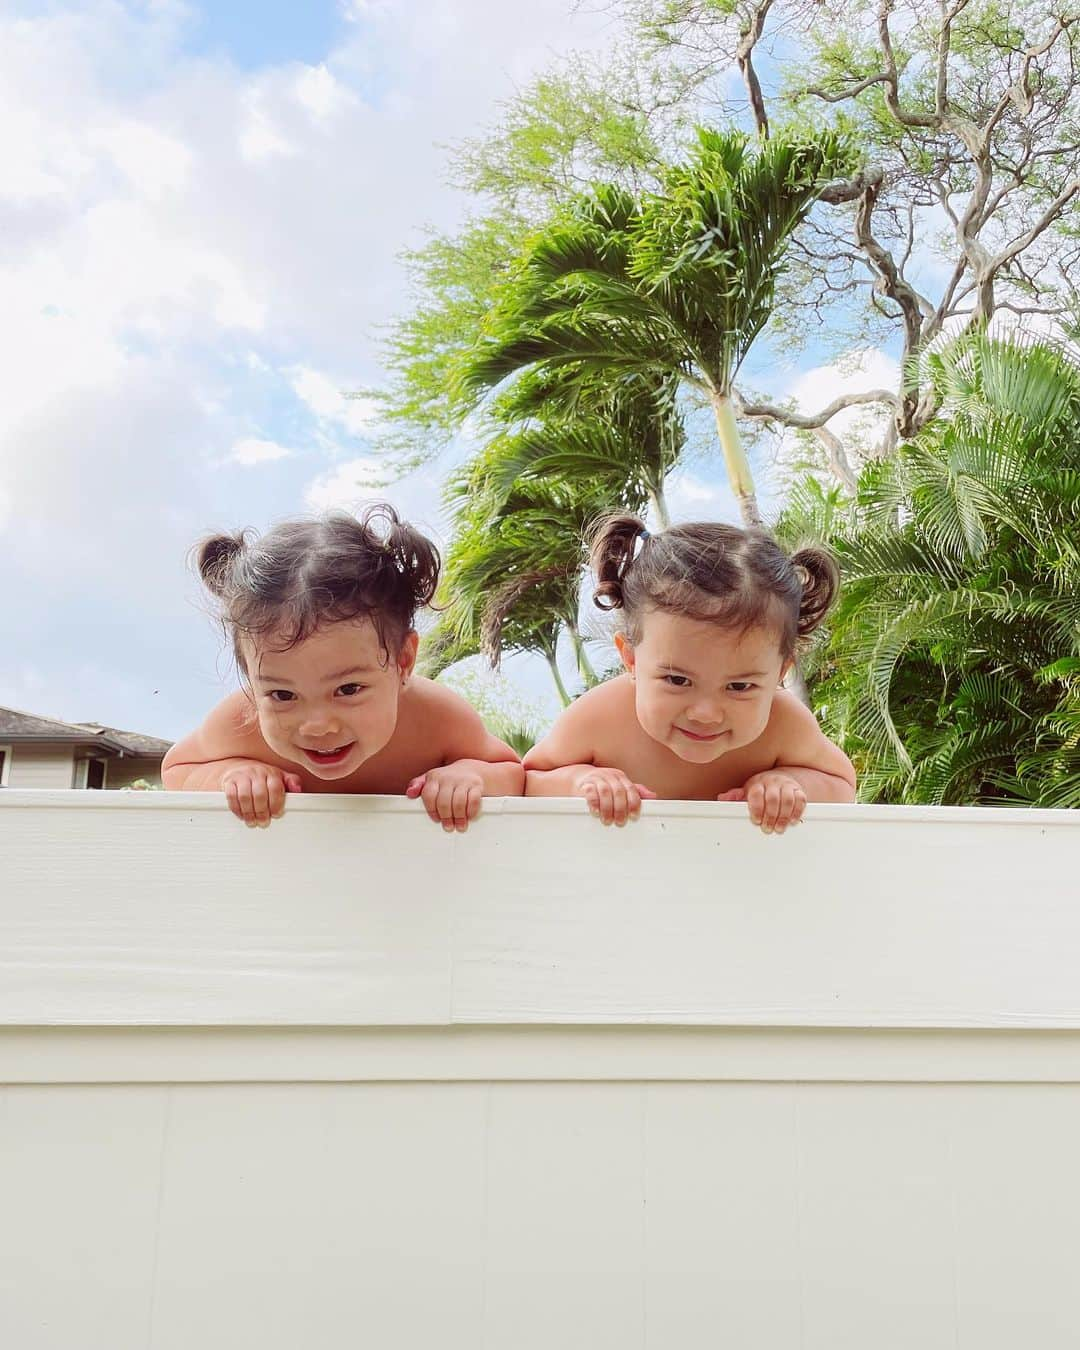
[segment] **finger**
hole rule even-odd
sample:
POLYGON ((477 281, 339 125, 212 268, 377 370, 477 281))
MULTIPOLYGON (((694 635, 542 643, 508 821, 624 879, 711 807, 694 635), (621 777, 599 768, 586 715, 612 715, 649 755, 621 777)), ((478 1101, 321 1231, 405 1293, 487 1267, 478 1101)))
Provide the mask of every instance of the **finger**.
POLYGON ((255 826, 255 814, 252 796, 252 786, 249 779, 238 780, 236 785, 239 813, 245 824, 251 827, 255 826))
POLYGON ((268 804, 271 818, 278 818, 284 813, 286 789, 284 780, 281 775, 275 774, 267 778, 267 786, 268 804))
POLYGON ((271 818, 267 783, 265 778, 261 777, 252 782, 252 801, 255 820, 256 824, 262 827, 269 825, 271 818))
POLYGON ((583 790, 583 794, 587 803, 590 813, 594 815, 598 815, 600 810, 599 805, 597 785, 592 781, 584 783, 583 790))
POLYGON ((453 809, 453 796, 454 788, 452 782, 445 782, 440 786, 436 799, 436 810, 443 827, 448 832, 454 830, 453 809))
POLYGON ((286 773, 284 776, 285 788, 286 792, 299 793, 303 791, 303 782, 300 776, 294 773, 286 773))
POLYGON ((786 784, 780 788, 779 803, 774 826, 774 831, 778 834, 784 833, 790 821, 794 798, 794 786, 786 784))
POLYGON ((452 795, 452 816, 455 829, 459 832, 464 832, 468 824, 468 799, 469 789, 467 783, 459 783, 454 787, 452 795))
POLYGON ((640 790, 638 785, 632 783, 627 785, 625 792, 628 818, 633 819, 639 818, 641 809, 642 799, 640 790))
POLYGON ((795 824, 801 823, 807 803, 805 791, 800 788, 796 788, 794 794, 794 802, 792 812, 792 823, 795 824))
POLYGON ((612 786, 612 800, 613 820, 616 826, 624 827, 627 821, 629 808, 628 795, 626 786, 620 782, 612 786))
POLYGON ((740 787, 727 790, 719 794, 716 800, 720 802, 739 802, 747 800, 747 795, 746 790, 740 787))
POLYGON ((238 818, 244 820, 244 813, 239 800, 239 789, 236 780, 231 780, 225 784, 224 789, 229 809, 238 818))
POLYGON ((639 783, 635 783, 634 786, 641 799, 648 799, 650 800, 658 798, 658 794, 648 787, 639 783))
POLYGON ((614 818, 614 799, 612 786, 609 782, 603 781, 598 784, 597 792, 600 817, 605 826, 611 824, 614 818))
POLYGON ((770 784, 765 791, 764 804, 762 818, 762 829, 767 833, 772 832, 775 828, 780 809, 781 788, 775 784, 770 784))
POLYGON ((412 779, 407 786, 406 791, 406 796, 411 799, 414 799, 421 794, 426 782, 427 775, 422 774, 412 779))
POLYGON ((440 787, 439 780, 428 776, 421 793, 421 799, 430 818, 433 822, 440 823, 441 819, 439 812, 438 802, 440 787))
POLYGON ((755 826, 760 826, 762 822, 762 816, 764 805, 764 788, 760 785, 753 785, 745 795, 751 821, 755 826))
POLYGON ((479 784, 475 784, 468 789, 467 804, 466 812, 468 820, 475 820, 480 812, 483 795, 483 787, 479 784))

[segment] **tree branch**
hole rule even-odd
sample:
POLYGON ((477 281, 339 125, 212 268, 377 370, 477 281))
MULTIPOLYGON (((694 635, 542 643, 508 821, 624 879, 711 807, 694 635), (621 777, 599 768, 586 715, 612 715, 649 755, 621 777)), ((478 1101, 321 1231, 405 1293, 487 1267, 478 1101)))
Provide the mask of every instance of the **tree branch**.
POLYGON ((761 139, 768 139, 769 127, 761 86, 752 60, 753 50, 762 35, 765 19, 775 0, 761 0, 753 9, 751 18, 740 34, 740 38, 736 51, 736 63, 747 89, 749 101, 756 128, 761 139))
POLYGON ((895 394, 887 390, 878 389, 859 393, 841 395, 816 414, 802 414, 776 405, 765 403, 746 403, 738 392, 732 391, 732 399, 738 415, 751 419, 776 421, 796 429, 817 430, 839 412, 849 407, 874 403, 883 403, 895 408, 898 401, 895 394))

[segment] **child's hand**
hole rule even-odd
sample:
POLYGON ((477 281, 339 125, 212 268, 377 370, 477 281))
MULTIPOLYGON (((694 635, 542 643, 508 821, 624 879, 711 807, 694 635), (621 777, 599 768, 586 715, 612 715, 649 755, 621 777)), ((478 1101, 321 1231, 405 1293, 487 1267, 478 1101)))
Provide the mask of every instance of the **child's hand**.
POLYGON ((483 792, 483 780, 475 770, 450 765, 433 769, 413 779, 406 788, 406 796, 412 799, 420 797, 431 820, 442 825, 445 831, 465 831, 470 820, 474 820, 479 813, 483 792))
POLYGON ((591 768, 578 778, 576 785, 577 794, 585 797, 591 814, 599 816, 604 826, 613 823, 622 828, 629 819, 636 819, 640 814, 642 799, 654 799, 657 794, 644 785, 635 783, 622 771, 611 768, 591 768))
POLYGON ((747 801, 751 822, 767 833, 774 832, 783 833, 787 826, 800 823, 807 801, 805 790, 799 782, 781 770, 770 770, 754 775, 741 787, 719 794, 717 801, 747 801))
POLYGON ((299 775, 257 762, 230 767, 222 776, 220 784, 232 813, 250 827, 267 827, 272 819, 280 816, 284 813, 286 792, 302 792, 302 781, 299 775))

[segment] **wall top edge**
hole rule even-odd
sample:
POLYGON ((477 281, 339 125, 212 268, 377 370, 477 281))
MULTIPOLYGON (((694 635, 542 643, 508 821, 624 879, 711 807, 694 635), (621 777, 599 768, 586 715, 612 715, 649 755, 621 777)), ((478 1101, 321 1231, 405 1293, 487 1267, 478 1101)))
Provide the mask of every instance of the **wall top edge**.
MULTIPOLYGON (((967 824, 1037 828, 1069 827, 1080 831, 1080 810, 1056 810, 1003 807, 959 807, 811 804, 807 808, 807 819, 820 822, 855 823, 872 820, 878 823, 967 824)), ((156 792, 92 790, 20 789, 0 789, 0 810, 161 811, 189 814, 194 811, 224 812, 224 794, 205 792, 156 792)), ((398 796, 319 794, 292 794, 287 807, 290 814, 338 814, 354 816, 381 814, 424 815, 421 804, 398 796)), ((584 815, 584 801, 574 798, 486 798, 483 814, 538 817, 584 815)), ((643 815, 652 819, 744 819, 744 804, 701 801, 644 802, 643 815)))

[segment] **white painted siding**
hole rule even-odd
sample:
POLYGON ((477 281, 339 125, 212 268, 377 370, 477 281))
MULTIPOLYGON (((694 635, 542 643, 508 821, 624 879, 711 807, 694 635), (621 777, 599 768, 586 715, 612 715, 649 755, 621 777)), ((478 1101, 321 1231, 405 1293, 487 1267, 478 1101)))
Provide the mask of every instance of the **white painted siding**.
POLYGON ((690 1350, 727 1344, 745 1350, 1073 1349, 1080 1341, 1075 1275, 1080 1255, 1080 992, 1075 973, 1080 940, 1080 814, 810 808, 807 824, 779 839, 760 836, 737 807, 657 804, 626 831, 602 830, 577 803, 494 802, 465 837, 442 835, 415 806, 388 799, 299 798, 269 831, 245 831, 211 794, 2 793, 0 811, 0 1341, 23 1350, 161 1350, 375 1346, 382 1350, 690 1350))
POLYGON ((7 786, 12 789, 68 789, 72 787, 74 768, 74 752, 71 746, 43 744, 23 744, 17 743, 12 746, 12 757, 7 786))

